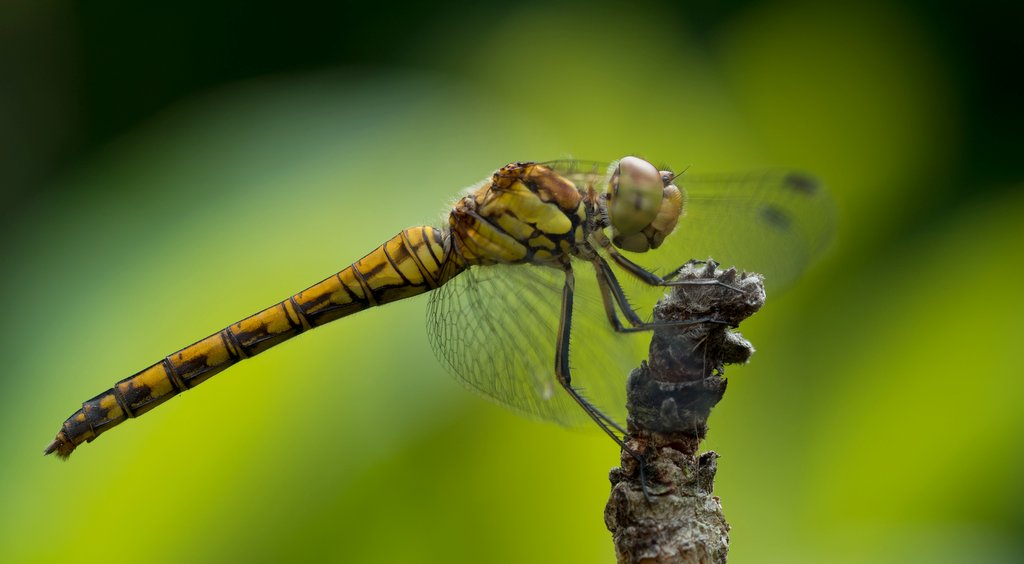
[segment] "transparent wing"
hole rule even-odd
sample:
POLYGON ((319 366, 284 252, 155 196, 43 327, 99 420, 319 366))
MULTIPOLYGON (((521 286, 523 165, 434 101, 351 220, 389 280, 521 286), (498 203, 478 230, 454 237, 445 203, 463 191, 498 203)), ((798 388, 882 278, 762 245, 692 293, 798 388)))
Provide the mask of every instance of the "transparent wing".
MULTIPOLYGON (((525 415, 571 426, 586 424, 591 421, 561 387, 554 374, 556 337, 559 323, 564 275, 558 269, 529 265, 494 265, 471 268, 430 294, 427 323, 430 342, 439 359, 446 363, 458 379, 472 389, 525 415)), ((589 264, 576 263, 576 287, 570 351, 573 385, 589 400, 609 416, 623 422, 626 377, 631 368, 639 363, 636 340, 632 336, 615 333, 605 317, 592 268, 589 264)))
MULTIPOLYGON (((790 284, 824 251, 833 234, 835 221, 834 203, 828 193, 810 175, 789 171, 766 171, 742 174, 700 175, 682 174, 674 181, 685 194, 684 213, 674 231, 659 248, 640 255, 630 255, 637 262, 663 275, 674 271, 688 260, 713 258, 724 266, 764 274, 769 290, 777 290, 790 284)), ((544 163, 571 180, 582 190, 592 187, 601 192, 605 190, 610 164, 592 161, 561 160, 544 163)))
POLYGON ((641 263, 671 271, 687 260, 713 258, 724 266, 736 266, 738 270, 755 271, 764 275, 769 289, 778 289, 792 283, 825 249, 832 238, 835 225, 834 204, 827 192, 811 177, 803 173, 784 171, 770 171, 757 173, 700 177, 682 174, 676 183, 685 193, 684 214, 675 230, 660 248, 647 253, 651 258, 637 258, 641 263))

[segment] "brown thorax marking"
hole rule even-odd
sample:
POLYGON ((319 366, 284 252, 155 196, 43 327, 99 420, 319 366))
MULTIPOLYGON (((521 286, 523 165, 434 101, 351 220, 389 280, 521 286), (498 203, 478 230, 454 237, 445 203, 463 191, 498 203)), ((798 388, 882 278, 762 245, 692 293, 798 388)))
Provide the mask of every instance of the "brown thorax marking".
POLYGON ((468 264, 525 263, 564 265, 585 241, 587 215, 583 205, 584 196, 574 184, 547 167, 539 164, 517 162, 505 166, 493 174, 489 182, 485 182, 458 202, 448 218, 454 251, 468 264))

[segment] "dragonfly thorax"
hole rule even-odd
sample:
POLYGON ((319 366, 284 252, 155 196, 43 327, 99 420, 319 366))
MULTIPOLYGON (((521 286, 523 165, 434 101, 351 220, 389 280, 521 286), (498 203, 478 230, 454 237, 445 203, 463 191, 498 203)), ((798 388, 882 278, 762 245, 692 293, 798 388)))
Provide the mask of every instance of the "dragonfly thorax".
POLYGON ((585 240, 586 209, 583 204, 583 195, 573 183, 546 166, 536 163, 517 163, 503 167, 457 203, 449 216, 449 230, 454 250, 461 264, 472 265, 531 263, 558 266, 567 264, 572 254, 585 240))
POLYGON ((673 183, 674 175, 666 171, 660 171, 648 161, 636 157, 628 156, 621 159, 614 168, 608 183, 608 191, 605 196, 607 214, 612 233, 612 242, 619 248, 634 252, 644 252, 658 247, 674 229, 681 214, 683 200, 681 192, 673 183))

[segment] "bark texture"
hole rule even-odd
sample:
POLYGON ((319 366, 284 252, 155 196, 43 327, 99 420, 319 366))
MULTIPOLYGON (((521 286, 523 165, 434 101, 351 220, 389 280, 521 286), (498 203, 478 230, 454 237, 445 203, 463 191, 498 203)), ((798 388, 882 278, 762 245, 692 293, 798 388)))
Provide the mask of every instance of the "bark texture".
POLYGON ((755 274, 738 274, 734 269, 720 270, 714 261, 687 263, 675 278, 694 283, 675 287, 655 306, 654 321, 660 323, 700 322, 690 325, 667 326, 654 330, 648 360, 630 374, 627 391, 628 431, 627 445, 645 460, 643 469, 631 453, 622 451, 621 466, 610 471, 612 490, 605 512, 606 525, 612 533, 619 563, 725 563, 728 555, 729 530, 719 498, 712 493, 718 455, 711 451, 698 455, 699 445, 707 433, 707 416, 725 393, 724 365, 747 362, 755 348, 732 328, 762 307, 765 297, 762 278, 755 274))

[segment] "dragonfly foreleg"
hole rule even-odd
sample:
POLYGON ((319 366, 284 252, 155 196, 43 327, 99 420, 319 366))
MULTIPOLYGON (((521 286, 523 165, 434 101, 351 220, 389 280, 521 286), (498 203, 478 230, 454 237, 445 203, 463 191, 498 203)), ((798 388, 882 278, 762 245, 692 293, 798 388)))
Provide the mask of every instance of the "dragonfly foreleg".
POLYGON ((606 313, 610 323, 616 332, 627 333, 652 330, 661 327, 675 327, 697 325, 708 323, 726 325, 733 325, 729 322, 713 318, 699 318, 682 321, 660 322, 644 322, 632 307, 614 273, 606 261, 598 255, 593 261, 594 268, 606 313), (631 325, 625 327, 619 319, 615 311, 616 304, 631 325))
POLYGON ((741 289, 715 279, 677 280, 667 279, 660 276, 631 261, 616 250, 610 243, 602 247, 607 251, 609 255, 619 266, 645 283, 652 286, 661 286, 710 285, 719 286, 742 292, 741 289))

